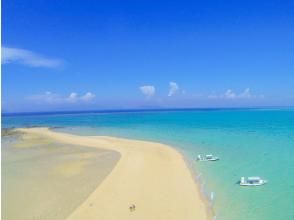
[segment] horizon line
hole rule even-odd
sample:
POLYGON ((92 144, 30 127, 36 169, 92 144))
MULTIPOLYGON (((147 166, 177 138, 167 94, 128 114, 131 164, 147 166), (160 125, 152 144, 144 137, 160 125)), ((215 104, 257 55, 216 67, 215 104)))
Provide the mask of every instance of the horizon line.
POLYGON ((294 108, 294 106, 249 106, 247 107, 186 107, 164 108, 165 107, 157 108, 133 108, 125 109, 121 108, 105 109, 81 110, 68 110, 46 111, 39 111, 17 112, 1 112, 2 117, 3 116, 9 116, 40 115, 48 115, 69 114, 73 114, 94 113, 125 113, 146 112, 154 112, 175 111, 191 111, 196 110, 200 111, 211 110, 217 111, 218 110, 232 110, 253 109, 272 109, 281 108, 285 109, 294 108))

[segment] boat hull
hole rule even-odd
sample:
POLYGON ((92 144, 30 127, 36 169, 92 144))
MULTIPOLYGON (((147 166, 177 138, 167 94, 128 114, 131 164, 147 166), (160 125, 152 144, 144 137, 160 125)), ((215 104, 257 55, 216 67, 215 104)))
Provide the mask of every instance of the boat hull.
POLYGON ((196 160, 201 162, 204 161, 217 161, 221 159, 217 158, 213 158, 211 159, 198 159, 196 160))
POLYGON ((249 183, 240 183, 240 186, 250 186, 248 187, 253 186, 251 187, 256 186, 261 186, 267 183, 267 181, 263 181, 259 183, 253 183, 255 184, 249 183))

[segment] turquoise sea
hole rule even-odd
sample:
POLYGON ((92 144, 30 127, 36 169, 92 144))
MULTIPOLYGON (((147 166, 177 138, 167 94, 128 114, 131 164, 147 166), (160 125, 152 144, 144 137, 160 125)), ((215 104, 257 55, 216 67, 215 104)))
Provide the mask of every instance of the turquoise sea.
POLYGON ((204 109, 203 110, 159 111, 118 112, 90 113, 70 113, 11 115, 2 117, 2 127, 50 126, 59 131, 85 135, 107 135, 155 141, 172 145, 186 155, 188 161, 200 177, 198 178, 203 194, 209 197, 213 191, 214 197, 210 204, 215 212, 217 220, 294 220, 294 214, 293 204, 294 196, 294 109, 204 109), (270 181, 266 185, 253 188, 241 188, 237 183, 241 176, 260 176, 270 181), (217 162, 194 162, 197 154, 211 154, 218 155, 222 159, 217 162))

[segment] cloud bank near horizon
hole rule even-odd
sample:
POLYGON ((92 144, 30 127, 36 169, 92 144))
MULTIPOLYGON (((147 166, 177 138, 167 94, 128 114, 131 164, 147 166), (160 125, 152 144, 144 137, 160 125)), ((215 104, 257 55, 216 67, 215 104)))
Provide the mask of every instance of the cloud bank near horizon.
POLYGON ((83 103, 89 103, 93 101, 96 96, 96 95, 90 92, 88 92, 83 95, 78 95, 78 93, 72 92, 67 96, 64 96, 48 91, 42 94, 27 96, 25 99, 35 103, 55 104, 64 104, 83 103))
POLYGON ((239 93, 234 92, 232 89, 227 89, 224 94, 220 94, 220 95, 213 94, 208 96, 209 99, 227 99, 231 100, 242 99, 261 98, 264 98, 264 95, 256 95, 252 94, 250 88, 245 88, 243 92, 239 93))

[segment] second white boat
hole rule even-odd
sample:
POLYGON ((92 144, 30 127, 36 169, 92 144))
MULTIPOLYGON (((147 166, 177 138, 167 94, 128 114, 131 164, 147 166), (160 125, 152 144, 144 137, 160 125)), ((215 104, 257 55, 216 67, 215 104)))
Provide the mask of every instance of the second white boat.
POLYGON ((263 179, 259 177, 250 177, 244 178, 246 177, 241 177, 240 184, 240 186, 260 186, 265 184, 269 181, 263 179))

